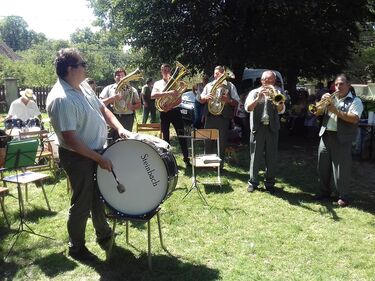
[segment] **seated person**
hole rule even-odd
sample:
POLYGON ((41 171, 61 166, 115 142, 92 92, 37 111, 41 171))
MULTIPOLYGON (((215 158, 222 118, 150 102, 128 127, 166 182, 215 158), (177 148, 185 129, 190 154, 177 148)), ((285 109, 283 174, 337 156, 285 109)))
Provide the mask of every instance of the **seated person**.
POLYGON ((39 118, 40 121, 41 119, 41 113, 36 103, 36 98, 31 89, 24 89, 26 90, 20 92, 21 97, 13 101, 10 106, 8 113, 5 119, 5 120, 14 119, 19 119, 26 124, 26 122, 30 119, 39 118))

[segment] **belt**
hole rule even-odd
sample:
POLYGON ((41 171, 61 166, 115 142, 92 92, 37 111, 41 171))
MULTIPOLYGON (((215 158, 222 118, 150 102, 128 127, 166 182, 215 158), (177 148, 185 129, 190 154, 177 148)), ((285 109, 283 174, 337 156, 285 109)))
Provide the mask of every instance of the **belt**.
POLYGON ((337 131, 330 131, 326 130, 325 133, 328 135, 336 135, 337 133, 337 131))
POLYGON ((125 116, 133 116, 134 114, 135 113, 127 114, 122 114, 124 113, 120 114, 114 113, 115 116, 120 116, 118 117, 125 116))

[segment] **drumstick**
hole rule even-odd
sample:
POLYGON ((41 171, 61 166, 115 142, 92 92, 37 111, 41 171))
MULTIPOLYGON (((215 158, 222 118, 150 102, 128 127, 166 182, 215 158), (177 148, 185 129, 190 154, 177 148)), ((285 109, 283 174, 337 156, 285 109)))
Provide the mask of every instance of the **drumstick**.
POLYGON ((121 193, 125 192, 125 186, 119 182, 119 181, 113 169, 112 168, 112 173, 117 183, 117 188, 119 193, 121 193))

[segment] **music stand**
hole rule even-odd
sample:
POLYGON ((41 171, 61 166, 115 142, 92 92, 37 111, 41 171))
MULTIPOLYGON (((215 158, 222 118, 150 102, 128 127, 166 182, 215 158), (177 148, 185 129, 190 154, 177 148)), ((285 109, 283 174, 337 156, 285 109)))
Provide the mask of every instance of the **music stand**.
POLYGON ((30 182, 34 182, 44 178, 48 176, 42 174, 30 172, 22 172, 23 168, 35 165, 35 160, 39 143, 38 139, 29 139, 31 140, 12 141, 8 143, 4 167, 9 170, 16 170, 16 175, 7 177, 2 180, 9 182, 16 183, 18 192, 19 210, 20 223, 16 232, 13 237, 17 236, 15 240, 11 246, 5 258, 6 259, 12 250, 19 237, 22 232, 27 232, 44 238, 53 239, 49 237, 36 233, 28 226, 24 220, 24 210, 21 187, 21 184, 30 182), (17 172, 21 170, 22 173, 17 172), (27 229, 23 228, 26 227, 27 229))

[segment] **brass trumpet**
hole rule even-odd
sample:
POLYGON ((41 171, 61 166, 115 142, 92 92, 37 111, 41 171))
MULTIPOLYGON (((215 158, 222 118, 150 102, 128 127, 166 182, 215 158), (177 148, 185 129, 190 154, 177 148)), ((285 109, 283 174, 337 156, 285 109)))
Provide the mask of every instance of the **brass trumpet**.
POLYGON ((262 86, 262 91, 266 90, 265 91, 265 94, 269 100, 271 100, 274 105, 278 106, 285 103, 285 96, 277 91, 274 86, 270 85, 265 85, 267 86, 262 86))
POLYGON ((330 96, 323 99, 322 99, 314 104, 310 104, 308 108, 311 113, 317 116, 322 115, 327 107, 328 106, 332 103, 334 99, 337 95, 339 91, 333 92, 330 96))

